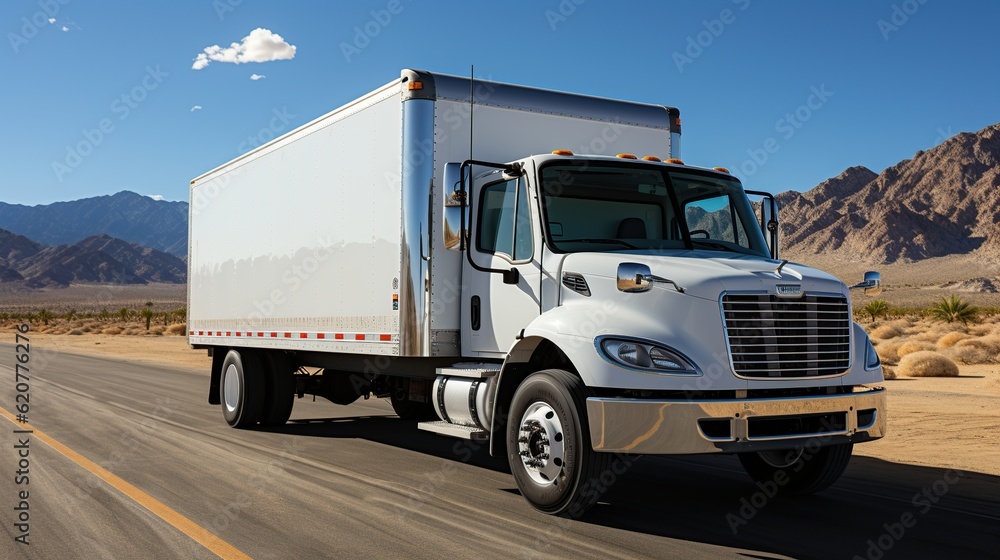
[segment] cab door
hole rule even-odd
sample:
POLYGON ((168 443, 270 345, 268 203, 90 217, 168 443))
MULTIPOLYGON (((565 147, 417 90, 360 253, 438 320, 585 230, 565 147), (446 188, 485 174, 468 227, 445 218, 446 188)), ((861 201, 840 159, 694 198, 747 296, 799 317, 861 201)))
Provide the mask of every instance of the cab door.
POLYGON ((464 259, 463 266, 462 340, 463 354, 486 357, 503 357, 513 344, 519 334, 540 312, 539 290, 541 277, 539 231, 529 184, 525 176, 506 178, 499 171, 473 181, 472 196, 470 258, 464 259), (516 283, 505 283, 505 275, 499 271, 517 269, 516 283))

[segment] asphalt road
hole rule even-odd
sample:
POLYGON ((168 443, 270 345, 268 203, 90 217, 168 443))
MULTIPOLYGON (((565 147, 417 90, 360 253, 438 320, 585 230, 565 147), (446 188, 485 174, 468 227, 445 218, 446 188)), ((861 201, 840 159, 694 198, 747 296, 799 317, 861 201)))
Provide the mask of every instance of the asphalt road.
MULTIPOLYGON (((831 490, 798 499, 770 499, 749 481, 733 457, 641 457, 607 480, 610 488, 602 502, 580 520, 554 518, 535 513, 518 494, 503 465, 468 443, 426 433, 394 417, 388 403, 372 399, 344 407, 305 398, 296 402, 291 423, 277 430, 231 430, 217 407, 206 404, 208 373, 68 354, 35 361, 30 380, 30 425, 79 458, 72 460, 32 433, 30 443, 30 545, 15 543, 19 486, 15 484, 19 424, 0 417, 0 558, 218 558, 190 535, 199 533, 252 558, 771 558, 995 558, 1000 546, 1000 478, 855 457, 845 476, 831 490), (88 459, 112 474, 101 479, 83 467, 88 459)), ((13 346, 0 347, 0 408, 14 412, 13 346)))

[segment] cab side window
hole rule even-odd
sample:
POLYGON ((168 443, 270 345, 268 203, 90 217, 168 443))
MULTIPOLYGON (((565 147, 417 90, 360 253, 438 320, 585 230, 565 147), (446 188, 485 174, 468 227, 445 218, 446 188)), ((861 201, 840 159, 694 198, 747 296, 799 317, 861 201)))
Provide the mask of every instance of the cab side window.
POLYGON ((501 254, 513 261, 527 260, 531 257, 533 248, 530 217, 530 209, 528 204, 527 187, 519 178, 490 184, 482 189, 479 216, 479 225, 477 235, 477 248, 480 252, 501 254))

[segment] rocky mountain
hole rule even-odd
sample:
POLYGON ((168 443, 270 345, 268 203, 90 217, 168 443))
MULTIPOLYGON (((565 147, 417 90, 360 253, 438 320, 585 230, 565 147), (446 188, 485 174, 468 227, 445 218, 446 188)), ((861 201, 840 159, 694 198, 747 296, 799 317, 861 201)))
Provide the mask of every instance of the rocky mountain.
POLYGON ((72 283, 146 284, 151 282, 166 283, 182 283, 186 281, 186 265, 180 258, 165 252, 131 243, 106 235, 92 236, 73 244, 45 247, 26 238, 0 229, 0 282, 36 288, 45 287, 65 287, 72 283))
POLYGON ((854 167, 804 193, 786 192, 777 196, 782 208, 782 248, 785 255, 794 260, 807 260, 809 255, 832 254, 875 263, 911 262, 936 257, 972 253, 991 259, 1000 258, 1000 123, 974 133, 961 133, 936 147, 886 169, 879 176, 864 167, 854 167))
POLYGON ((170 253, 181 258, 185 257, 187 249, 187 228, 188 206, 186 202, 159 201, 130 191, 123 191, 116 194, 36 206, 15 205, 0 202, 0 227, 48 245, 73 244, 93 235, 109 235, 128 242, 170 253))

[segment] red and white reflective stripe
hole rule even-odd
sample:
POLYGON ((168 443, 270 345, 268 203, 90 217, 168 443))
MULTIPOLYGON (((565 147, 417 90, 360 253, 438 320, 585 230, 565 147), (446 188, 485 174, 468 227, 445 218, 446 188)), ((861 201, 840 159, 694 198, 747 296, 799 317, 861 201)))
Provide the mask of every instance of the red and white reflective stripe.
POLYGON ((363 333, 321 332, 280 331, 198 331, 191 330, 188 335, 204 337, 218 337, 223 338, 227 337, 270 338, 277 338, 307 340, 324 340, 366 342, 391 342, 395 340, 395 335, 386 333, 363 333))

